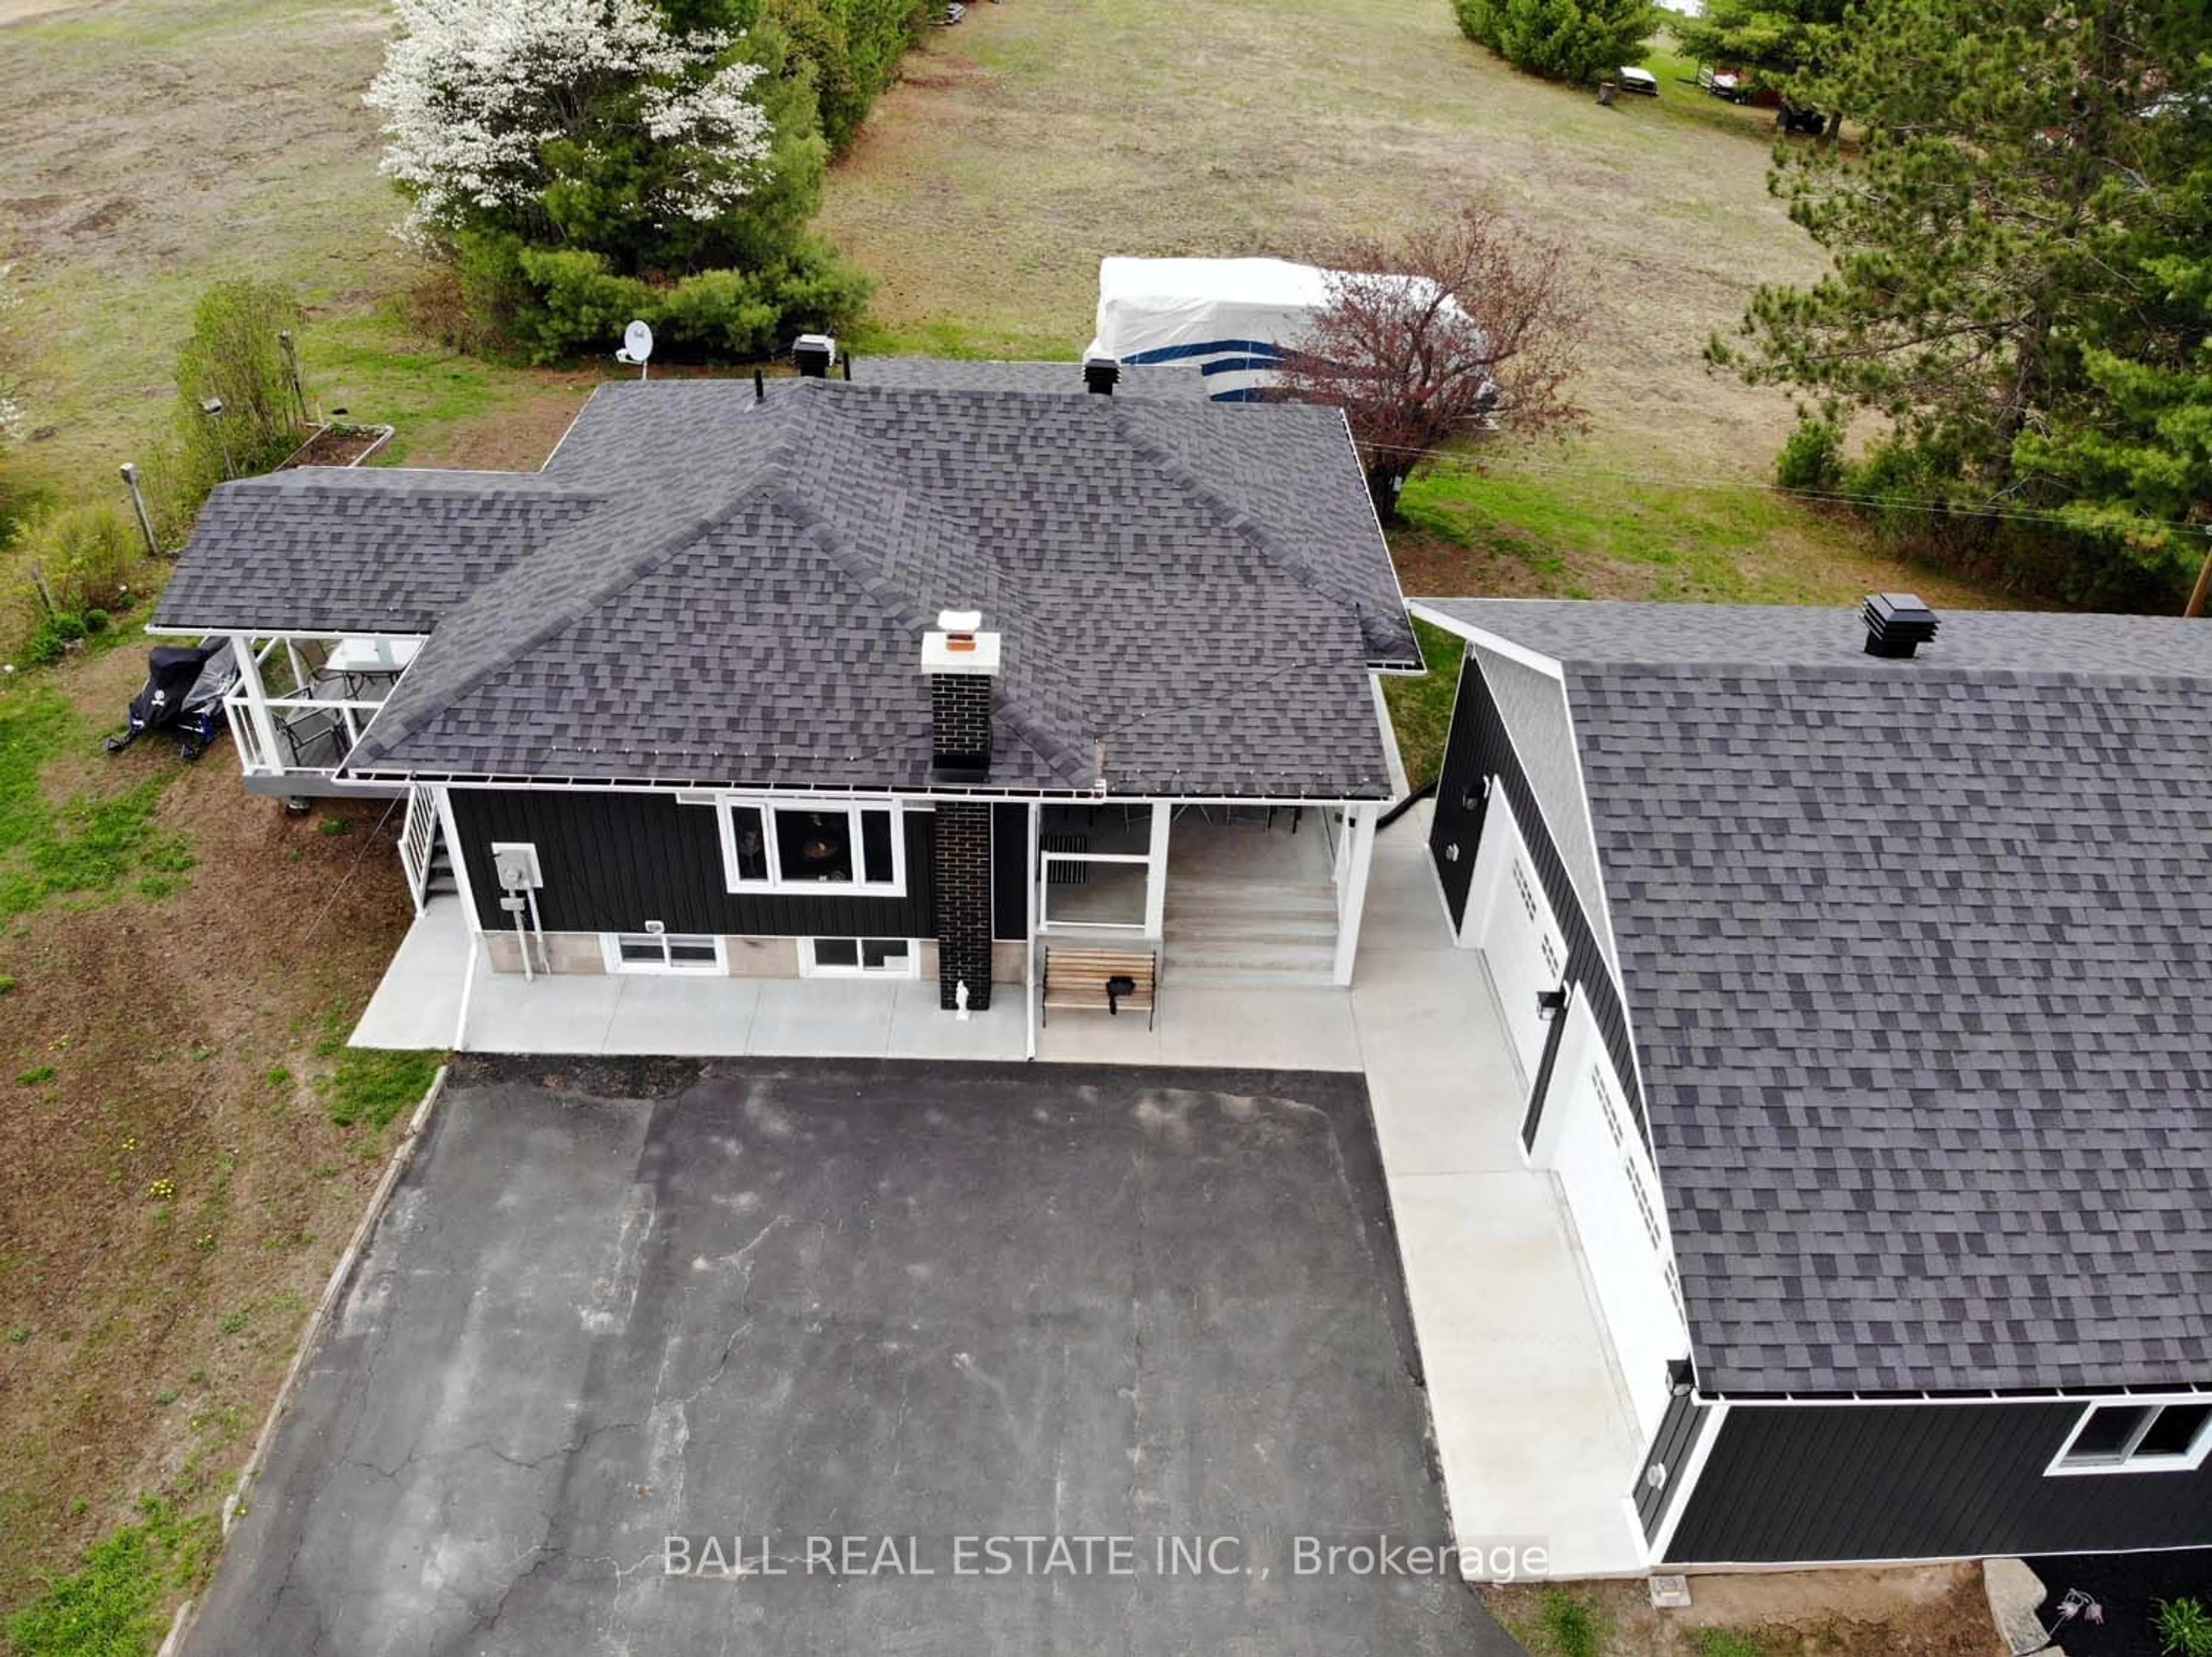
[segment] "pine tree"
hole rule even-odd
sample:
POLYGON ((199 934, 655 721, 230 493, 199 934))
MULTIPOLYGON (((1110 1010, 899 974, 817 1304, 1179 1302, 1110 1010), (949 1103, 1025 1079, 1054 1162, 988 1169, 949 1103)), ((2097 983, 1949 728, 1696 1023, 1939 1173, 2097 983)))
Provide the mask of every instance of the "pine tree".
MULTIPOLYGON (((2117 473, 2087 464, 2109 398, 2124 391, 2137 403, 2178 387, 2184 409, 2202 363, 2203 310, 2191 327, 2167 261, 2204 222, 2203 177, 2212 127, 2212 70, 2206 0, 1869 0, 1838 36, 1832 61, 1799 82, 1796 95, 1822 108, 1847 110, 1867 127, 1860 154, 1802 145, 1778 149, 1775 185, 1797 222, 1832 254, 1832 270, 1811 288, 1761 287, 1735 342, 1713 341, 1708 355, 1756 382, 1787 383, 1887 416, 1913 471, 1966 504, 2054 508, 2108 486, 2117 473), (2069 477, 2056 467, 2061 447, 2076 458, 2069 477)), ((2158 419, 2134 420, 2129 441, 2167 449, 2158 419)))
POLYGON ((1462 31, 1530 73, 1572 83, 1588 82, 1643 56, 1643 43, 1656 26, 1649 0, 1454 0, 1462 31))

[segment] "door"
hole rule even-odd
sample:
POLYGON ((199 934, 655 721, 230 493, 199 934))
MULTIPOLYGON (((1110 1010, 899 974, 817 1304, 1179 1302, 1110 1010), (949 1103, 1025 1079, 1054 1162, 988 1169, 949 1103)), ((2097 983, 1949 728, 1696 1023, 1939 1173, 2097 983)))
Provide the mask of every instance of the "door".
POLYGON ((1567 967, 1565 939, 1508 810, 1491 813, 1496 863, 1483 926, 1477 936, 1525 1083, 1533 1082, 1540 1069, 1548 1031, 1538 996, 1562 988, 1567 967))
POLYGON ((1588 1054, 1570 1076, 1554 1077, 1546 1109, 1562 1111, 1553 1161, 1640 1429, 1649 1442, 1668 1403, 1665 1365, 1689 1352, 1661 1214, 1656 1175, 1602 1045, 1594 1041, 1568 1044, 1588 1054))

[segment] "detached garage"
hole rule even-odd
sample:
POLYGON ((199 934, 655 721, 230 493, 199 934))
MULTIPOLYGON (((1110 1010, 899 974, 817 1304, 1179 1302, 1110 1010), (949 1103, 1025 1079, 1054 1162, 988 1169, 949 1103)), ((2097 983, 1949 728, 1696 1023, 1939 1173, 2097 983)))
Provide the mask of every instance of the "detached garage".
POLYGON ((2212 1077, 2200 1038, 2212 967, 2212 628, 2166 618, 1976 613, 1938 618, 1909 594, 1844 610, 1497 600, 1413 601, 1413 611, 1468 642, 1429 844, 1442 898, 1461 945, 1479 953, 1522 1075, 1526 1154, 1557 1175, 1647 1452, 1629 1499, 1655 1567, 1808 1564, 2212 1545, 2212 1077))

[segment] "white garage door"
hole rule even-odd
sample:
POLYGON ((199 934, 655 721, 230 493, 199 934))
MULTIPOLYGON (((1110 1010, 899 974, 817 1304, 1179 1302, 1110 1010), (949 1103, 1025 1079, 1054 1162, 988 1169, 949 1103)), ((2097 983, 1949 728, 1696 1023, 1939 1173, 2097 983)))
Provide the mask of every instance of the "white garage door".
POLYGON ((1561 1111, 1553 1164, 1564 1189, 1633 1407, 1646 1440, 1656 1430, 1667 1404, 1666 1365, 1689 1350, 1659 1212, 1656 1179, 1601 1042, 1571 1043, 1589 1056, 1577 1064, 1575 1075, 1554 1077, 1545 1112, 1561 1111))
MULTIPOLYGON (((1563 986, 1566 961, 1566 944, 1509 812, 1499 811, 1495 821, 1510 830, 1498 843, 1503 867, 1497 868, 1488 898, 1487 915, 1477 937, 1526 1081, 1533 1083, 1541 1063, 1548 1028, 1539 1010, 1538 995, 1563 986)), ((1504 804, 1503 791, 1493 791, 1493 800, 1504 804)))

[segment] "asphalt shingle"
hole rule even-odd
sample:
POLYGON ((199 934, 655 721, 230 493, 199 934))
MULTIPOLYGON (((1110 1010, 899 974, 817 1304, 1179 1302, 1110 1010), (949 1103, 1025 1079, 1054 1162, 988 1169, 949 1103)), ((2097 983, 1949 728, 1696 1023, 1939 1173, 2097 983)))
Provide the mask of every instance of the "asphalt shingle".
POLYGON ((1911 662, 1869 659, 1850 613, 1723 607, 1454 602, 1457 617, 1563 661, 1702 1384, 1721 1391, 1838 1393, 2199 1382, 2212 1380, 2212 1065, 2201 1035, 2212 965, 2212 631, 2162 618, 1945 614, 1937 640, 1911 662))
MULTIPOLYGON (((601 388, 545 467, 518 492, 575 514, 498 561, 480 560, 350 762, 359 774, 533 776, 757 786, 918 786, 928 780, 927 691, 917 662, 921 634, 940 608, 975 607, 1006 639, 993 787, 1089 789, 1099 770, 1118 792, 1383 798, 1390 785, 1366 677, 1370 665, 1412 665, 1419 657, 1341 416, 1332 410, 1003 391, 886 389, 838 381, 776 380, 759 401, 749 382, 617 384, 601 388)), ((277 484, 239 486, 185 557, 196 593, 258 595, 192 625, 278 628, 256 608, 269 560, 313 569, 328 608, 367 610, 364 590, 393 580, 374 556, 349 556, 334 577, 315 565, 319 516, 277 484)), ((417 530, 410 519, 386 526, 387 550, 417 530)))

